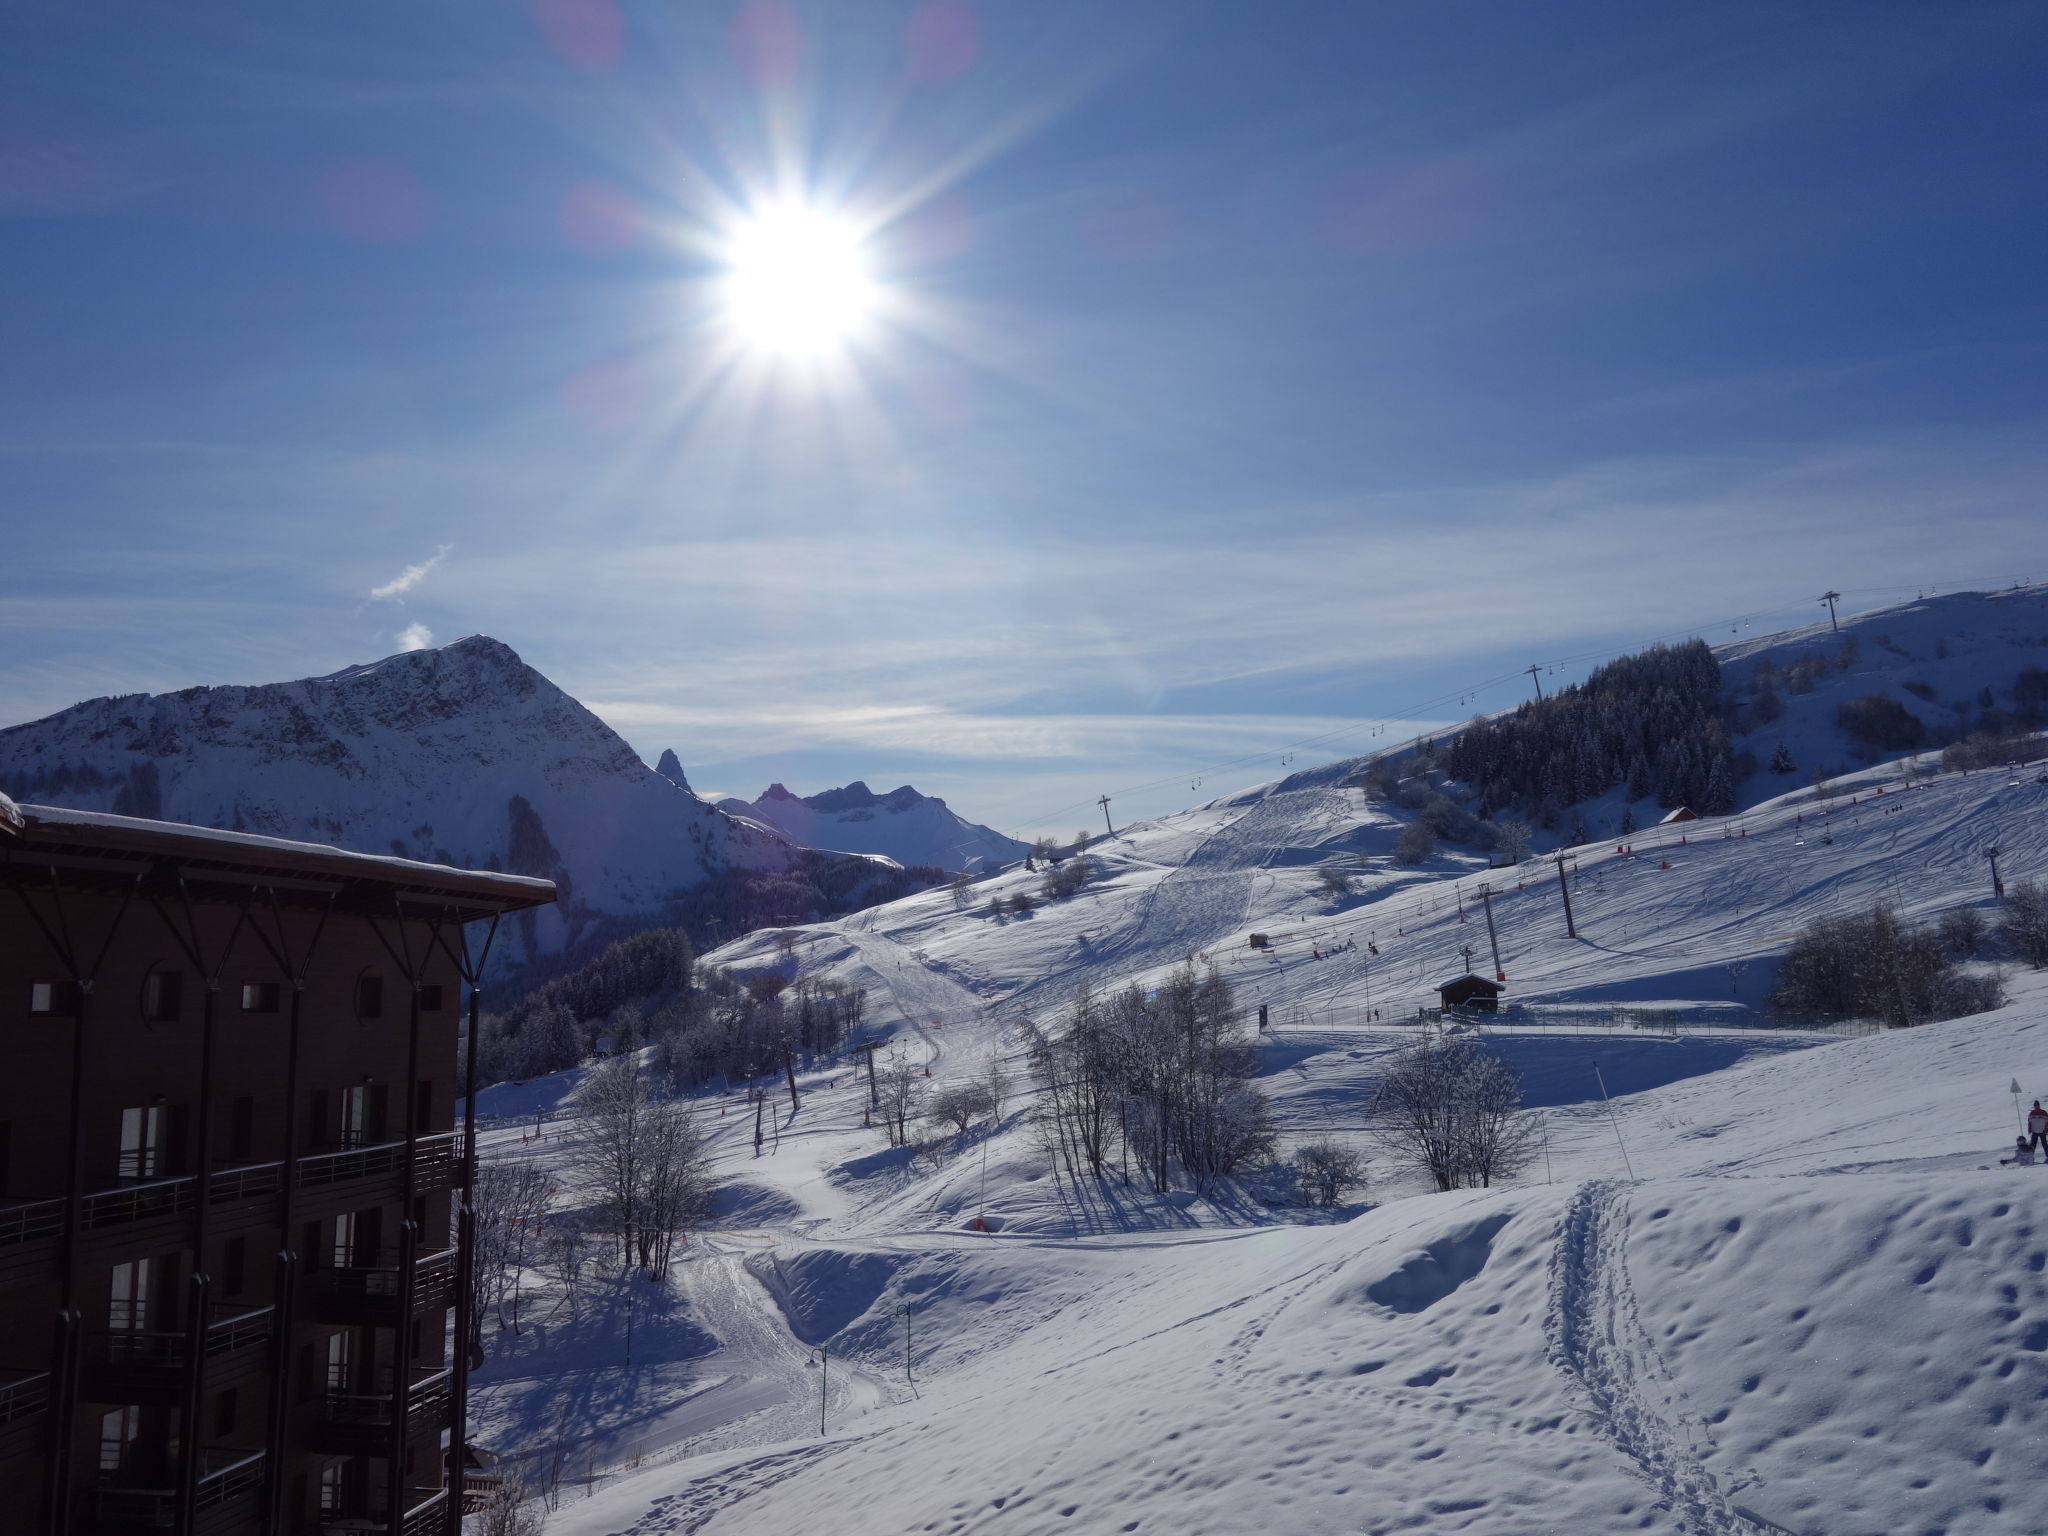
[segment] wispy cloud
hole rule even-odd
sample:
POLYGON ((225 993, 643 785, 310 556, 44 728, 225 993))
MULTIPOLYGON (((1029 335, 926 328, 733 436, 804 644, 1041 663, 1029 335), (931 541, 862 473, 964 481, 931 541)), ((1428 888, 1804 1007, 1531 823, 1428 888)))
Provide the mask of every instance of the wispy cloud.
POLYGON ((410 592, 437 566, 448 556, 454 546, 444 543, 425 561, 409 565, 396 577, 370 590, 369 597, 374 600, 395 600, 410 592))
POLYGON ((433 633, 424 623, 415 621, 404 628, 396 637, 401 651, 413 651, 428 648, 433 644, 433 633))

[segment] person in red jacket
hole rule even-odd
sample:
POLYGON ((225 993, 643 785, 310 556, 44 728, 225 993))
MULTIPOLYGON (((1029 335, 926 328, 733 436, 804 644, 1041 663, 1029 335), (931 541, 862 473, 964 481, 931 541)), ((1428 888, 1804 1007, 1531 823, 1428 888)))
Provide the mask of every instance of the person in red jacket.
POLYGON ((2036 1099, 2026 1117, 2026 1127, 2030 1146, 2048 1155, 2048 1110, 2044 1110, 2040 1100, 2036 1099))

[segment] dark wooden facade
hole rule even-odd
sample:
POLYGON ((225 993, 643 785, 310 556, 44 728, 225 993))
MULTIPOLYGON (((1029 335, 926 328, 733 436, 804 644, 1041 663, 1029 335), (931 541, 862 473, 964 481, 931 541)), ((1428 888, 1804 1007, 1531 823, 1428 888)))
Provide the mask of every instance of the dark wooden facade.
POLYGON ((1438 984, 1437 988, 1442 1008, 1491 1012, 1497 1010, 1499 998, 1506 988, 1500 983, 1475 974, 1467 974, 1438 984))
POLYGON ((454 1128, 464 1002, 473 1050, 478 971, 498 915, 553 900, 550 884, 168 824, 9 804, 0 796, 0 1438, 0 1526, 52 1536, 297 1536, 338 1530, 456 1536, 467 1363, 449 1350, 450 1311, 466 1321, 471 1140, 454 1128))

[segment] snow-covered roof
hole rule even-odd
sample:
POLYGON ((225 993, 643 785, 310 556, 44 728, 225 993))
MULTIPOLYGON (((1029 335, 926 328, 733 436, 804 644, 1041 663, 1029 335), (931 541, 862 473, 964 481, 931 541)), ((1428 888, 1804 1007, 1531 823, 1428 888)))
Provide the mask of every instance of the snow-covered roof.
POLYGON ((1691 821, 1699 819, 1698 814, 1687 807, 1681 806, 1675 808, 1660 819, 1658 825, 1664 825, 1691 821))
POLYGON ((17 834, 21 831, 23 824, 23 817, 16 803, 3 792, 0 792, 0 833, 17 834))
POLYGON ((29 844, 89 847, 93 852, 168 855, 209 866, 343 877, 423 893, 447 894, 507 910, 544 905, 556 899, 553 881, 489 871, 467 870, 394 856, 359 853, 325 845, 220 829, 35 804, 16 807, 10 800, 5 804, 20 819, 22 840, 29 844))

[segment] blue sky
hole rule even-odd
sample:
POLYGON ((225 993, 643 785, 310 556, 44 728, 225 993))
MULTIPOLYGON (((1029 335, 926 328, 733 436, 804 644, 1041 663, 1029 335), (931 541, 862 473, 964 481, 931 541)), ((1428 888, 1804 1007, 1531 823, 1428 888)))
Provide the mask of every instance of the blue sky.
POLYGON ((1532 660, 1572 670, 1641 640, 1809 618, 1830 585, 1858 606, 2048 573, 2043 387, 2048 15, 2038 5, 1272 3, 672 3, 23 4, 0 19, 0 627, 0 723, 33 718, 90 695, 295 677, 479 630, 502 638, 654 756, 672 744, 702 789, 912 782, 1007 830, 1072 829, 1111 790, 1120 814, 1163 811, 1316 758, 1520 696, 1532 660), (769 196, 800 196, 861 224, 889 314, 829 367, 751 355, 719 329, 720 231, 769 196))

